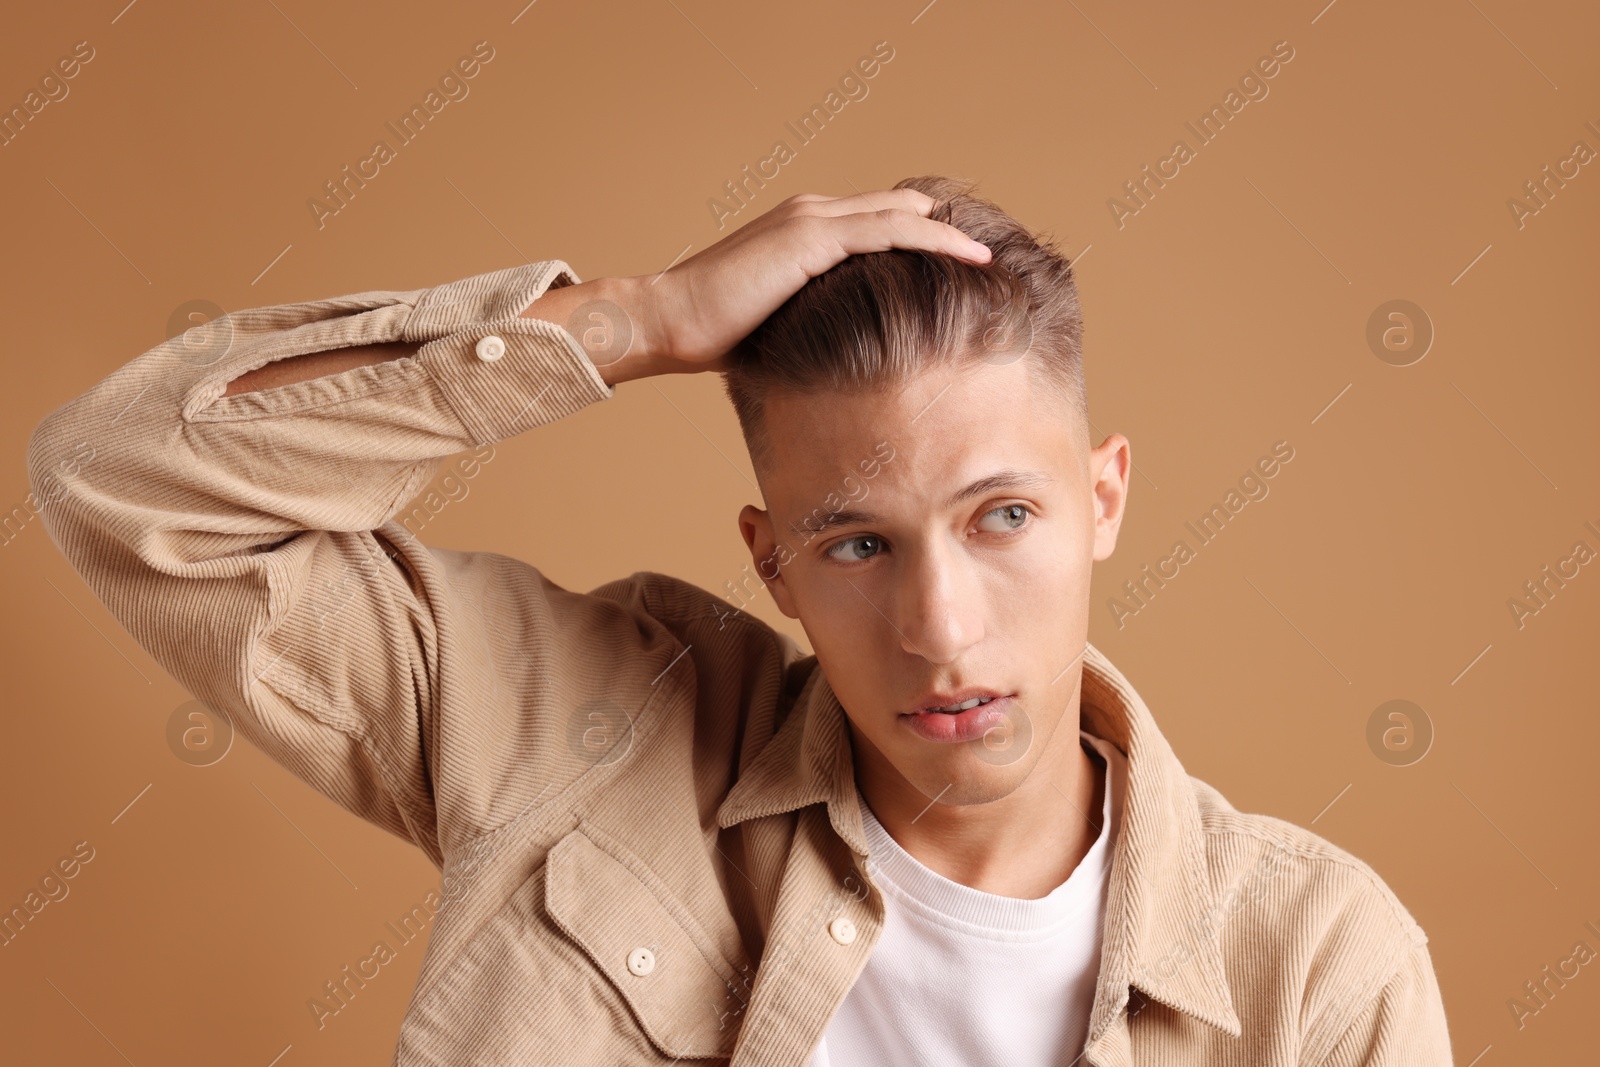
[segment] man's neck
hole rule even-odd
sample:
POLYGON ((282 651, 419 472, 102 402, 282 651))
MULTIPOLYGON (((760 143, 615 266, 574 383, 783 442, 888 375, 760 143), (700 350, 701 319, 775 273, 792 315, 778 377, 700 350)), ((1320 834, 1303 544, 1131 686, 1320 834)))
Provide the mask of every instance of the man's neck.
POLYGON ((1103 764, 1086 752, 1081 742, 1075 703, 1063 717, 1038 762, 1020 786, 1006 796, 984 804, 958 805, 930 801, 877 754, 858 753, 858 784, 874 814, 892 838, 923 865, 956 882, 989 893, 1023 899, 1040 899, 1067 880, 1099 835, 1106 782, 1103 764))

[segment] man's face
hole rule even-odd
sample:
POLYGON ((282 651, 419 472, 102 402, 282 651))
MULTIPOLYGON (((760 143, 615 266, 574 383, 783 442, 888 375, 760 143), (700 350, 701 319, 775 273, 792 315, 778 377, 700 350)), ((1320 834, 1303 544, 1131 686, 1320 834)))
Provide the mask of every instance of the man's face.
POLYGON ((741 530, 780 610, 800 622, 851 724, 858 774, 951 805, 979 804, 1007 796, 1032 772, 1067 714, 1075 743, 1078 682, 1087 633, 1091 566, 1113 552, 1127 494, 1129 446, 1121 434, 1090 450, 1080 415, 1034 381, 1030 358, 1007 363, 930 369, 899 392, 770 396, 764 411, 774 456, 761 481, 769 512, 748 505, 740 515, 741 530), (956 696, 973 688, 1001 698, 961 714, 919 711, 937 694, 956 696))

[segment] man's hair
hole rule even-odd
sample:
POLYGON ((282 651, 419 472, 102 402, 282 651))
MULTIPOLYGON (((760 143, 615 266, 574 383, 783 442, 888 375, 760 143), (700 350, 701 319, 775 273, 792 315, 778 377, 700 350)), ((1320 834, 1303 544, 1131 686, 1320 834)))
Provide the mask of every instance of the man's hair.
POLYGON ((992 249, 989 264, 973 264, 945 254, 899 249, 853 255, 809 281, 733 349, 723 381, 758 472, 770 468, 772 453, 762 409, 768 396, 779 391, 798 395, 890 389, 903 385, 928 366, 1032 361, 1033 379, 1077 411, 1087 426, 1087 401, 1081 354, 1081 307, 1070 261, 1045 236, 1034 234, 994 204, 971 194, 976 183, 938 175, 902 179, 894 188, 913 188, 936 199, 930 217, 954 226, 992 249))

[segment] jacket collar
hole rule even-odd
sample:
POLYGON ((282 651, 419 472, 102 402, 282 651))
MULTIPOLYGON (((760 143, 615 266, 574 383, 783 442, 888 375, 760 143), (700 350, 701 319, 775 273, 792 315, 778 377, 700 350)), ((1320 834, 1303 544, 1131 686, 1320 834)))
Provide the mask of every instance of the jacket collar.
MULTIPOLYGON (((1230 997, 1215 925, 1217 895, 1208 881, 1203 832, 1192 782, 1132 685, 1096 647, 1087 643, 1082 658, 1079 723, 1086 732, 1111 742, 1127 756, 1129 769, 1121 827, 1115 844, 1103 926, 1101 972, 1088 1030, 1091 1043, 1121 1015, 1128 1001, 1128 987, 1237 1037, 1242 1031, 1230 997)), ((826 803, 832 828, 861 857, 869 853, 855 784, 850 740, 844 710, 812 656, 810 674, 774 737, 745 769, 718 809, 718 825, 726 829, 747 820, 789 812, 814 803, 826 803)))

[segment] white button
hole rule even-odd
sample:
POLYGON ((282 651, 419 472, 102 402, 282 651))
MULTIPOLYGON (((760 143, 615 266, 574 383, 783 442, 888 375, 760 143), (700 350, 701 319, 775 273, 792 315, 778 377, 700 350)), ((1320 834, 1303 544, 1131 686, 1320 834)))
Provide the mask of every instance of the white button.
POLYGON ((646 976, 653 970, 655 963, 655 958, 652 952, 644 947, 636 947, 628 956, 627 964, 631 973, 637 976, 646 976))
POLYGON ((483 337, 476 343, 475 350, 479 359, 486 362, 491 362, 499 359, 505 354, 506 344, 500 336, 490 334, 483 337))
POLYGON ((829 933, 838 944, 847 945, 855 940, 857 931, 854 923, 847 918, 839 917, 832 921, 829 927, 829 933))

